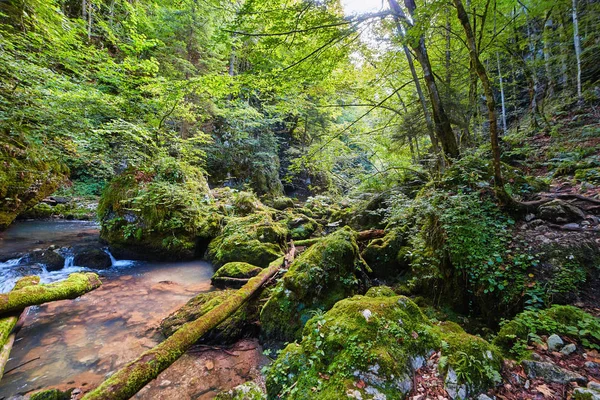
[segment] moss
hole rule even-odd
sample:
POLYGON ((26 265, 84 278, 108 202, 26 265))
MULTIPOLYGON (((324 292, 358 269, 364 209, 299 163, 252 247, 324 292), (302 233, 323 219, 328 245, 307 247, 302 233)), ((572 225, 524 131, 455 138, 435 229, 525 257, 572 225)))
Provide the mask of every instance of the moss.
POLYGON ((523 351, 529 340, 538 340, 540 335, 546 335, 555 334, 568 336, 581 342, 586 348, 600 349, 600 318, 595 317, 578 308, 571 306, 555 305, 545 310, 530 310, 522 312, 512 320, 504 323, 493 343, 506 353, 515 356, 526 356, 526 352, 523 351))
POLYGON ((250 214, 255 211, 262 207, 257 197, 253 193, 244 191, 236 192, 233 199, 233 206, 236 212, 236 215, 244 216, 250 214))
POLYGON ((386 286, 374 286, 369 289, 365 295, 365 296, 370 297, 387 297, 396 296, 396 294, 390 287, 386 286))
POLYGON ((282 197, 277 197, 273 199, 272 203, 272 207, 278 210, 284 210, 288 208, 292 208, 294 207, 294 203, 292 199, 288 197, 280 196, 282 197))
POLYGON ((373 276, 379 279, 387 280, 395 277, 402 272, 408 269, 408 265, 403 255, 400 251, 405 243, 400 233, 392 229, 384 238, 372 240, 361 255, 373 272, 373 276))
POLYGON ((229 217, 221 235, 217 236, 209 245, 207 255, 216 267, 231 262, 246 262, 264 268, 271 262, 283 255, 283 250, 288 232, 286 227, 283 223, 274 221, 270 213, 266 211, 262 211, 243 217, 229 217))
MULTIPOLYGON (((446 367, 459 365, 463 351, 485 367, 498 373, 501 359, 496 350, 485 341, 467 334, 459 327, 454 325, 450 328, 433 326, 417 305, 404 296, 389 296, 377 297, 356 296, 340 301, 327 313, 313 317, 304 327, 302 342, 289 344, 266 373, 268 398, 304 399, 307 392, 315 399, 338 399, 347 394, 366 399, 379 398, 402 398, 411 390, 413 372, 422 365, 430 352, 440 350, 449 362, 446 367)), ((480 377, 478 373, 460 375, 462 382, 470 382, 481 387, 487 386, 490 382, 480 377)))
POLYGON ((303 240, 307 239, 321 229, 321 226, 313 219, 305 215, 293 213, 289 212, 286 217, 288 227, 290 231, 291 238, 295 240, 303 240))
POLYGON ((359 257, 355 232, 348 228, 338 231, 324 238, 309 248, 295 260, 282 280, 273 288, 271 297, 261 312, 261 318, 262 333, 269 339, 289 341, 299 338, 304 325, 314 312, 331 308, 338 301, 366 289, 366 279, 364 271, 364 265, 359 257))
POLYGON ((229 391, 220 393, 214 400, 262 400, 267 398, 263 390, 257 383, 253 382, 248 382, 237 386, 229 391))
POLYGON ((23 287, 19 290, 0 295, 0 314, 8 312, 20 311, 29 306, 41 304, 52 301, 76 298, 100 286, 101 282, 97 275, 93 273, 73 273, 65 280, 60 281, 48 284, 23 287))
POLYGON ((16 137, 0 132, 0 175, 0 230, 7 228, 20 213, 36 205, 44 198, 53 193, 66 178, 69 169, 54 156, 52 152, 37 144, 28 141, 23 137, 16 137))
MULTIPOLYGON (((161 322, 161 331, 165 337, 171 336, 174 332, 186 323, 197 319, 222 303, 236 291, 233 290, 225 290, 203 293, 199 294, 190 300, 182 307, 174 313, 170 315, 161 322)), ((248 302, 223 322, 203 337, 203 341, 208 342, 231 343, 255 331, 252 324, 258 319, 258 307, 256 302, 248 302)))
POLYGON ((57 389, 52 389, 48 390, 44 390, 31 395, 30 400, 71 400, 71 390, 67 391, 68 392, 63 392, 57 389))
POLYGON ((191 258, 198 254, 199 244, 217 235, 220 231, 222 217, 215 209, 211 201, 208 186, 201 170, 197 168, 169 158, 162 158, 151 165, 137 169, 130 168, 112 180, 103 193, 98 206, 98 214, 101 224, 101 238, 110 244, 116 252, 133 251, 136 258, 191 258))
POLYGON ((213 280, 216 277, 245 278, 250 278, 257 275, 261 270, 261 268, 244 262, 231 262, 226 264, 217 270, 213 276, 213 280))

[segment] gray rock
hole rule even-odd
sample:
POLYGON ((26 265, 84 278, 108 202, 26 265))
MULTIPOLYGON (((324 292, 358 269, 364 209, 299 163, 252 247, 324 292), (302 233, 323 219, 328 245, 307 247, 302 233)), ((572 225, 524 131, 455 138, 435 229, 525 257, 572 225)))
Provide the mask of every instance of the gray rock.
POLYGON ((597 368, 600 368, 600 364, 590 361, 588 361, 583 365, 587 368, 593 369, 597 368))
POLYGON ((564 223, 577 222, 582 220, 586 217, 582 210, 575 206, 559 199, 554 200, 541 206, 538 209, 538 215, 545 220, 556 223, 564 223))
POLYGON ((32 263, 43 264, 48 271, 57 271, 63 268, 65 263, 65 258, 61 255, 54 251, 49 249, 44 250, 37 250, 27 255, 26 260, 27 262, 32 263))
POLYGON ((445 381, 445 389, 451 399, 462 399, 467 398, 467 390, 466 386, 458 383, 458 377, 453 368, 449 368, 445 381))
POLYGON ((540 378, 548 382, 554 382, 562 384, 565 384, 569 382, 576 382, 580 384, 584 384, 587 383, 587 378, 579 374, 562 368, 553 363, 547 362, 540 362, 525 360, 522 364, 530 379, 540 378))
POLYGON ((104 251, 102 249, 90 247, 91 248, 81 248, 77 249, 73 261, 74 265, 87 268, 94 269, 107 269, 112 266, 112 262, 109 255, 104 251))
POLYGON ((600 383, 594 381, 590 381, 587 386, 588 389, 594 390, 600 392, 600 383))
POLYGON ((576 231, 580 229, 580 225, 576 223, 569 223, 562 226, 562 228, 566 230, 571 230, 576 231))
POLYGON ((551 351, 557 351, 561 349, 564 345, 564 343, 562 339, 558 335, 554 334, 552 334, 547 340, 548 349, 551 351))
POLYGON ((531 213, 525 216, 525 221, 528 222, 529 222, 535 219, 536 218, 535 214, 531 213))
POLYGON ((480 394, 477 398, 477 400, 494 400, 491 398, 485 394, 480 394))
POLYGON ((576 351, 576 345, 569 343, 562 348, 560 352, 565 355, 569 355, 576 351))

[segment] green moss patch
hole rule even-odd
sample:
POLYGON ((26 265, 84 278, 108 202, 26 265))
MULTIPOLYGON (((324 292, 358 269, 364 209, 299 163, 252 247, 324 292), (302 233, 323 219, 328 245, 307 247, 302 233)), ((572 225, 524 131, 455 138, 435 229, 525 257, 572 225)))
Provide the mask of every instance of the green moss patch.
POLYGON ((473 388, 485 388, 496 380, 501 363, 501 358, 493 346, 481 339, 467 334, 458 326, 433 326, 415 303, 403 296, 387 296, 377 297, 355 296, 338 302, 327 314, 314 316, 304 327, 302 341, 288 345, 267 372, 267 386, 268 398, 304 399, 307 392, 315 399, 338 399, 345 396, 364 399, 383 398, 402 398, 411 390, 413 372, 424 364, 427 357, 432 351, 440 351, 445 362, 441 372, 445 373, 449 370, 458 371, 459 382, 473 388), (472 373, 461 367, 465 359, 482 367, 472 373))
POLYGON ((306 322, 316 312, 330 309, 337 301, 367 289, 366 282, 365 266, 359 256, 359 251, 356 242, 356 233, 347 227, 324 238, 309 248, 294 261, 285 276, 272 290, 270 299, 265 305, 261 313, 261 323, 263 335, 268 338, 278 340, 289 341, 300 338, 302 328, 306 322))

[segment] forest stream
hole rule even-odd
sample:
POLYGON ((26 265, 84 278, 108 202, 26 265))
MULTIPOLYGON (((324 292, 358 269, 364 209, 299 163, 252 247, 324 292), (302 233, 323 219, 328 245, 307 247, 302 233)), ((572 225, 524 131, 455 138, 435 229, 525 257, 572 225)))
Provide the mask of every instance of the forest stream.
MULTIPOLYGON (((143 262, 113 259, 111 269, 99 271, 103 286, 75 300, 65 300, 34 307, 30 307, 6 368, 6 373, 0 385, 0 399, 19 398, 14 396, 44 387, 73 388, 95 387, 107 376, 162 340, 158 327, 162 319, 180 307, 196 294, 212 290, 210 279, 213 273, 212 265, 204 261, 170 262, 143 262)), ((261 348, 256 340, 242 340, 226 351, 213 347, 195 349, 187 354, 135 397, 140 399, 179 398, 212 398, 216 392, 236 386, 257 374, 263 359, 261 348), (183 375, 190 375, 189 379, 181 380, 183 375), (187 382, 183 388, 178 385, 183 381, 187 382)), ((0 235, 1 253, 31 251, 40 246, 72 246, 98 241, 98 227, 94 223, 79 221, 26 221, 15 224, 0 235)), ((66 256, 64 269, 51 272, 21 260, 25 258, 10 259, 0 264, 1 292, 9 291, 18 277, 31 273, 39 274, 43 283, 51 282, 66 278, 71 273, 86 270, 73 264, 73 257, 66 256)))

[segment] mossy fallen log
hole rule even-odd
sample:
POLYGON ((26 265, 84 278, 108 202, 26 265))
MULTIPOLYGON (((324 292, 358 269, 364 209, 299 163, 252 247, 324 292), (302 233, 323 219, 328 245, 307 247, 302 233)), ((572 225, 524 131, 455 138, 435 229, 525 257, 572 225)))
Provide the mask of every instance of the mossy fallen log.
POLYGON ((53 301, 77 298, 82 295, 99 287, 101 282, 97 275, 93 273, 73 273, 65 280, 48 284, 29 286, 23 287, 4 294, 0 294, 0 315, 21 311, 29 306, 38 305, 53 301))
MULTIPOLYGON (((366 230, 357 233, 356 241, 364 241, 376 239, 386 237, 384 236, 388 233, 384 230, 380 229, 372 229, 370 230, 366 230)), ((295 245, 299 247, 309 247, 319 242, 323 237, 313 238, 301 240, 296 240, 295 245)))
MULTIPOLYGON (((16 329, 17 324, 21 318, 21 313, 16 313, 14 314, 0 319, 0 380, 2 379, 5 367, 12 349, 16 335, 16 329)), ((12 291, 19 290, 28 286, 33 286, 38 284, 41 279, 37 276, 27 276, 18 280, 12 291)))
POLYGON ((155 347, 145 352, 139 357, 115 373, 98 387, 84 396, 82 400, 122 400, 129 399, 174 362, 188 349, 200 339, 204 334, 224 321, 244 304, 248 300, 283 267, 287 267, 295 255, 295 247, 292 245, 286 256, 274 261, 257 275, 249 280, 247 284, 235 292, 225 301, 196 320, 186 323, 171 336, 155 347))

